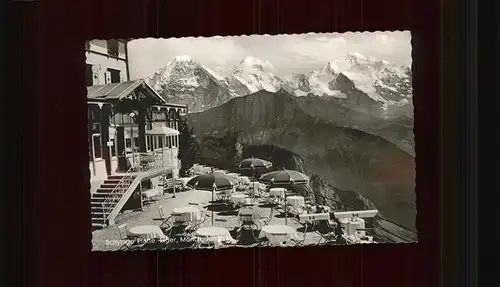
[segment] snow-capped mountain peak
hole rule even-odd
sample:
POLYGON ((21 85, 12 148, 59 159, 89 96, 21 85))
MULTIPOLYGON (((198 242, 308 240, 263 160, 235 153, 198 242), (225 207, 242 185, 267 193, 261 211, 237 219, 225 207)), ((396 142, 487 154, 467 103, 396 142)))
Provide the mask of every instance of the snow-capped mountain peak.
POLYGON ((213 70, 186 55, 174 57, 165 67, 157 71, 149 80, 149 84, 157 91, 168 101, 175 103, 180 103, 189 105, 191 111, 200 111, 223 103, 234 97, 234 93, 227 83, 225 79, 213 70))
POLYGON ((192 57, 188 55, 181 55, 179 56, 175 56, 174 59, 175 61, 180 62, 188 62, 193 61, 192 57))
POLYGON ((163 68, 157 71, 149 80, 151 86, 157 90, 162 90, 168 87, 172 88, 176 86, 182 87, 184 89, 188 87, 195 88, 202 85, 200 75, 205 74, 209 77, 224 84, 224 78, 209 68, 195 61, 191 56, 185 55, 179 55, 181 56, 176 56, 163 68))
POLYGON ((223 71, 217 67, 210 68, 185 55, 175 57, 163 68, 154 73, 149 80, 150 85, 169 101, 176 103, 184 103, 189 105, 191 111, 199 111, 216 106, 235 97, 243 96, 263 90, 273 93, 283 90, 298 96, 306 96, 310 94, 318 96, 330 96, 336 98, 342 104, 358 110, 364 110, 376 115, 380 112, 382 116, 390 115, 393 110, 404 110, 400 107, 408 107, 410 114, 412 110, 411 99, 412 95, 411 82, 411 71, 409 67, 395 65, 388 62, 371 57, 366 57, 359 53, 349 53, 327 63, 322 68, 305 73, 294 74, 291 78, 283 79, 273 74, 272 64, 252 56, 246 57, 228 71, 223 71))
POLYGON ((245 69, 255 69, 259 71, 263 71, 268 69, 272 66, 269 62, 265 62, 259 59, 252 56, 246 56, 240 63, 240 68, 245 69))
POLYGON ((226 81, 238 94, 242 95, 252 93, 261 90, 266 90, 270 92, 277 92, 282 88, 287 89, 286 85, 287 85, 286 81, 276 76, 272 72, 272 64, 266 61, 261 60, 252 56, 246 56, 237 66, 233 68, 230 74, 226 77, 226 81))
POLYGON ((409 67, 400 66, 384 61, 379 60, 373 57, 366 57, 359 53, 349 53, 345 55, 327 63, 324 67, 306 74, 298 75, 294 75, 290 80, 294 93, 298 96, 305 96, 309 94, 313 94, 319 96, 332 96, 340 99, 346 104, 356 109, 368 110, 372 113, 378 114, 377 110, 385 117, 404 106, 408 108, 412 113, 411 96, 412 98, 411 77, 411 71, 409 67))

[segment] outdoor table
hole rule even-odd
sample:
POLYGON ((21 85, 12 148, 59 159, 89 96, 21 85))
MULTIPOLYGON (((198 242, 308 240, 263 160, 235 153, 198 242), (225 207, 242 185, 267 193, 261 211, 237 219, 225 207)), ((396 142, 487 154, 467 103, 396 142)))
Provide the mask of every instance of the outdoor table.
POLYGON ((241 208, 238 213, 239 218, 242 223, 244 222, 248 222, 257 220, 261 219, 261 214, 259 210, 255 207, 244 207, 246 208, 241 208))
POLYGON ((189 181, 194 178, 194 176, 192 177, 188 177, 178 178, 178 180, 182 182, 183 186, 186 186, 189 181))
POLYGON ((306 223, 313 223, 322 220, 330 220, 330 214, 328 213, 312 213, 310 214, 303 214, 299 215, 299 222, 303 224, 306 223))
POLYGON ((159 239, 166 238, 166 237, 162 231, 159 226, 153 225, 144 225, 142 226, 137 226, 133 227, 128 230, 129 235, 136 236, 142 239, 148 240, 153 239, 159 239))
POLYGON ((269 196, 272 197, 281 197, 281 198, 285 197, 286 191, 286 189, 284 188, 271 188, 269 192, 269 196))
POLYGON ((301 207, 305 206, 305 200, 303 196, 290 196, 288 197, 287 198, 287 204, 288 204, 294 207, 301 207))
POLYGON ((231 236, 229 231, 225 228, 211 226, 213 227, 204 227, 200 228, 195 232, 196 236, 200 239, 201 243, 213 243, 216 245, 222 245, 224 241, 227 241, 234 242, 234 240, 231 236))
POLYGON ((174 221, 179 222, 192 222, 200 220, 201 216, 201 211, 199 208, 191 206, 188 206, 184 207, 174 208, 172 211, 172 216, 174 217, 174 221))
POLYGON ((263 233, 266 238, 268 239, 270 244, 273 245, 278 245, 290 239, 295 239, 297 236, 296 230, 293 228, 289 226, 283 225, 267 225, 263 227, 262 228, 261 234, 263 233))
POLYGON ((203 168, 201 171, 202 176, 203 174, 207 174, 211 173, 212 170, 209 168, 203 168))
POLYGON ((245 194, 237 193, 231 195, 230 200, 233 204, 237 205, 238 204, 244 204, 248 201, 246 201, 247 197, 245 194))
POLYGON ((254 188, 258 190, 261 189, 265 189, 265 185, 261 183, 257 182, 252 182, 251 184, 251 188, 254 188))
POLYGON ((243 184, 250 184, 250 180, 249 177, 245 176, 238 176, 237 180, 239 180, 237 181, 243 184))
POLYGON ((363 230, 365 227, 365 221, 361 218, 349 218, 348 220, 347 218, 346 233, 349 235, 353 235, 358 233, 358 234, 363 236, 365 235, 365 231, 363 230), (361 231, 357 231, 360 229, 362 229, 361 231))

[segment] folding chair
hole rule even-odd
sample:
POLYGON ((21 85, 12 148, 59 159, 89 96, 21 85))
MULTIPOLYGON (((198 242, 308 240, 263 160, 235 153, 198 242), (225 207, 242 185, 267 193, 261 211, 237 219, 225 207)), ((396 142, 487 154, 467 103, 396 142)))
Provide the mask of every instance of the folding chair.
POLYGON ((138 242, 140 238, 137 236, 128 234, 127 224, 122 224, 118 226, 117 227, 119 233, 120 239, 120 240, 124 241, 124 243, 120 248, 120 250, 129 250, 135 247, 136 248, 140 248, 142 245, 138 242), (120 231, 124 229, 124 232, 120 231))
POLYGON ((193 202, 189 202, 190 207, 191 206, 195 206, 199 209, 201 214, 201 218, 191 224, 187 230, 189 232, 197 230, 206 220, 208 216, 208 214, 207 210, 201 207, 200 207, 199 203, 193 202))
POLYGON ((158 226, 162 229, 169 229, 171 225, 169 222, 171 218, 171 216, 169 217, 165 217, 163 209, 163 208, 161 205, 157 207, 157 208, 159 216, 158 218, 153 218, 154 221, 161 221, 160 225, 158 226))
POLYGON ((336 235, 334 231, 335 231, 328 220, 319 220, 317 223, 317 228, 316 233, 320 235, 322 237, 318 240, 317 244, 320 244, 324 239, 325 243, 330 243, 336 239, 336 235))

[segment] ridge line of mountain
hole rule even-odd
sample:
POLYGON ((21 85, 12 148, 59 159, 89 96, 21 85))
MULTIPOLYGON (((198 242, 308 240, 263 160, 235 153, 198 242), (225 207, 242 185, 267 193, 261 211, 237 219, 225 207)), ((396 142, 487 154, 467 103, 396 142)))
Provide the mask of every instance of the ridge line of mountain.
MULTIPOLYGON (((382 139, 391 145, 413 157, 416 155, 405 150, 393 142, 380 135, 369 132, 359 129, 351 127, 345 126, 341 126, 334 123, 325 119, 319 117, 315 117, 308 113, 303 110, 297 101, 297 97, 295 97, 284 90, 281 90, 275 93, 270 92, 265 90, 261 90, 254 93, 239 97, 233 98, 226 102, 218 106, 212 107, 204 111, 196 112, 188 114, 194 116, 219 109, 223 109, 229 105, 235 105, 239 101, 243 101, 248 98, 257 97, 274 97, 278 96, 280 97, 284 97, 288 100, 294 105, 294 110, 299 112, 305 117, 318 124, 323 124, 337 128, 341 128, 347 131, 352 132, 357 132, 382 139)), ((287 128, 289 127, 291 123, 289 123, 287 128)))

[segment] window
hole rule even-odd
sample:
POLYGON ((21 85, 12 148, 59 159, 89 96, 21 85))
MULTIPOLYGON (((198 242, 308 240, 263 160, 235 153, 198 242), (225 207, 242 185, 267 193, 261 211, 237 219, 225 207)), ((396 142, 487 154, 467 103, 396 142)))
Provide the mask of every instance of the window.
POLYGON ((102 158, 102 151, 101 132, 101 127, 100 123, 93 123, 91 133, 92 137, 92 141, 93 151, 94 158, 102 158))
POLYGON ((161 112, 153 112, 153 120, 160 121, 165 121, 166 119, 165 113, 161 112))
POLYGON ((151 138, 150 136, 146 136, 146 140, 147 148, 148 151, 151 151, 151 138))
POLYGON ((119 83, 121 82, 120 75, 120 71, 115 69, 111 69, 109 68, 107 69, 110 75, 110 83, 119 83))
POLYGON ((112 157, 116 156, 116 144, 115 139, 111 139, 110 142, 112 142, 113 145, 111 147, 111 156, 114 156, 112 157))
POLYGON ((90 64, 86 64, 85 71, 85 77, 86 85, 87 87, 92 86, 93 86, 93 74, 92 65, 90 64))
POLYGON ((113 120, 115 124, 129 124, 134 123, 133 119, 127 114, 118 113, 113 116, 113 120))
POLYGON ((163 148, 164 147, 163 144, 163 137, 159 137, 158 140, 158 148, 163 148))
POLYGON ((107 45, 108 55, 115 57, 118 57, 119 53, 119 42, 116 40, 107 40, 107 45))
POLYGON ((170 136, 168 136, 167 139, 168 148, 171 148, 172 146, 172 137, 170 136))
POLYGON ((131 143, 131 138, 126 138, 125 141, 125 149, 127 154, 132 152, 131 143))

